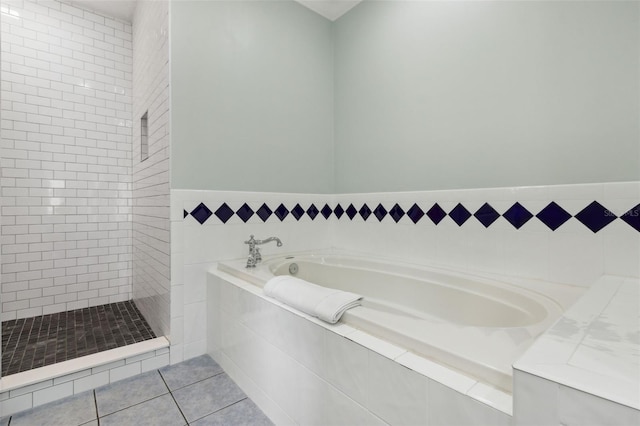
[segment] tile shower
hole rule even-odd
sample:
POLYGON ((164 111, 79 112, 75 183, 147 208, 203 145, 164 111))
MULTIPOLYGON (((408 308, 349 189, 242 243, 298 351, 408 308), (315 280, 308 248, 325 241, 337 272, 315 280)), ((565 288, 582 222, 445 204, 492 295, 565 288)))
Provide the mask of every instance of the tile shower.
POLYGON ((26 1, 23 6, 3 3, 3 59, 3 89, 2 188, 3 194, 2 319, 8 320, 127 300, 131 297, 131 76, 132 70, 131 25, 59 3, 50 3, 49 7, 26 1))
MULTIPOLYGON (((132 32, 132 24, 63 2, 2 1, 2 144, 0 154, 2 164, 2 286, 3 376, 162 336, 168 331, 162 324, 162 315, 143 309, 163 291, 154 291, 154 283, 169 273, 154 273, 154 267, 149 267, 148 254, 155 249, 154 242, 145 237, 154 226, 133 228, 133 217, 152 217, 163 205, 158 203, 158 190, 150 198, 148 188, 159 183, 143 169, 132 167, 132 160, 141 161, 131 151, 139 139, 133 136, 132 111, 158 99, 158 93, 167 93, 167 82, 163 85, 148 74, 149 66, 167 47, 160 38, 160 48, 145 45, 145 53, 133 60, 133 41, 145 39, 163 13, 167 14, 166 2, 139 8, 137 33, 132 32), (152 99, 140 97, 134 102, 133 79, 152 99), (133 269, 138 269, 136 281, 145 284, 134 291, 133 269), (150 209, 145 199, 155 200, 150 209)), ((149 165, 159 162, 157 140, 161 140, 162 106, 166 112, 168 105, 160 103, 152 105, 149 165)), ((152 301, 161 310, 169 300, 152 301)))

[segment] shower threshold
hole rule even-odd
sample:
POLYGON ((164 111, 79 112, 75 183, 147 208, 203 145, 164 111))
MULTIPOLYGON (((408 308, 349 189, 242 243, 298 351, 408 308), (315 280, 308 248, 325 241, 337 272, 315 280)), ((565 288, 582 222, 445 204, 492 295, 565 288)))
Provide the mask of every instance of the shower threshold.
POLYGON ((6 321, 2 323, 2 377, 48 366, 156 338, 147 322, 131 300, 92 307, 22 319, 6 321))
POLYGON ((139 358, 152 358, 155 350, 156 356, 159 350, 168 351, 170 344, 166 337, 160 337, 125 346, 38 368, 0 378, 0 393, 23 389, 27 390, 35 386, 43 388, 49 386, 58 378, 66 377, 72 380, 75 376, 88 378, 107 373, 108 377, 104 378, 105 382, 97 385, 106 384, 118 380, 118 378, 110 377, 109 369, 119 365, 125 365, 125 360, 135 360, 139 358))

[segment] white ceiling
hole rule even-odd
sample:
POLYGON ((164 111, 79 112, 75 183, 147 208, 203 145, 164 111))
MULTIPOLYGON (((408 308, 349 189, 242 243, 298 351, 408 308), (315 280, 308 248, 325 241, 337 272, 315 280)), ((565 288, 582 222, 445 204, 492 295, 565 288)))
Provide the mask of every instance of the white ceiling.
MULTIPOLYGON (((127 21, 131 22, 135 8, 136 0, 67 0, 68 2, 93 11, 127 21)), ((334 21, 362 1, 360 0, 296 0, 296 1, 328 19, 334 21)), ((216 1, 214 0, 204 0, 207 1, 216 1)))
POLYGON ((362 1, 360 0, 295 0, 299 3, 332 21, 334 21, 351 9, 356 5, 362 1))

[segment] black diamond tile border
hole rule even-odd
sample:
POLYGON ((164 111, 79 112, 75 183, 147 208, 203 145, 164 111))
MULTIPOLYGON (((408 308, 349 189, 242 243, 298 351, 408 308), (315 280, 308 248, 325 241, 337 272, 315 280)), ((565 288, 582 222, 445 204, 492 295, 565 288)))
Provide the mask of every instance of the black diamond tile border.
POLYGON ((623 214, 620 218, 622 220, 629 225, 635 229, 635 230, 640 232, 640 203, 633 208, 623 214))
POLYGON ((133 301, 121 302, 51 314, 2 322, 2 377, 9 375, 111 349, 155 338, 155 335, 133 301))
POLYGON ((291 214, 297 219, 295 220, 300 220, 300 218, 304 215, 305 211, 304 210, 300 205, 301 204, 296 204, 296 206, 291 210, 291 214))
POLYGON ((365 202, 359 211, 359 213, 362 218, 362 219, 366 221, 369 216, 371 215, 371 211, 365 202))
POLYGON ((461 226, 471 217, 471 213, 459 202, 449 213, 449 215, 454 222, 460 226, 461 226))
POLYGON ((599 203, 594 201, 574 216, 576 218, 593 232, 596 233, 618 217, 612 213, 599 203))
POLYGON ((321 214, 326 218, 324 219, 329 219, 329 218, 333 212, 333 211, 328 204, 325 204, 321 211, 321 214))
POLYGON ((473 216, 487 228, 501 216, 492 206, 486 203, 476 211, 473 216))
MULTIPOLYGON (((191 214, 200 224, 204 224, 209 218, 212 214, 211 210, 203 203, 201 203, 193 210, 192 210, 191 214)), ((226 207, 226 204, 222 205, 226 207)))
POLYGON ((435 225, 438 225, 446 216, 446 212, 440 207, 438 203, 435 203, 427 212, 426 214, 432 221, 435 225))
POLYGON ((378 204, 374 211, 374 214, 379 221, 382 221, 387 214, 387 211, 382 204, 378 204))
POLYGON ((237 214, 245 223, 253 216, 254 212, 245 202, 236 212, 236 216, 237 214))
POLYGON ((266 222, 269 217, 271 216, 272 212, 272 210, 265 204, 267 203, 263 203, 261 207, 257 210, 256 214, 260 217, 263 222, 266 222))
POLYGON ((354 220, 353 219, 357 213, 357 209, 355 208, 353 204, 350 204, 346 210, 346 213, 350 220, 354 220))
POLYGON ((313 221, 319 212, 315 205, 313 204, 311 204, 309 208, 307 210, 307 214, 313 221))
POLYGON ((430 207, 424 211, 416 202, 405 212, 397 202, 390 208, 378 203, 373 211, 365 202, 358 210, 351 202, 345 210, 340 203, 333 207, 325 203, 320 211, 313 202, 306 210, 298 203, 290 210, 281 202, 274 211, 264 202, 255 213, 245 202, 235 213, 226 203, 222 203, 214 213, 202 202, 189 213, 183 209, 184 220, 190 215, 202 225, 214 214, 224 224, 236 215, 245 223, 256 214, 264 223, 274 215, 282 222, 290 214, 298 221, 306 214, 313 221, 319 216, 327 220, 334 215, 338 220, 343 217, 353 220, 358 214, 365 222, 372 214, 380 222, 388 216, 397 223, 406 215, 415 225, 426 215, 434 225, 438 225, 447 215, 459 226, 463 226, 473 215, 485 228, 491 227, 501 216, 517 230, 534 218, 554 232, 573 217, 595 233, 618 218, 640 233, 640 203, 618 217, 595 200, 574 216, 569 213, 558 204, 552 201, 535 215, 517 201, 501 214, 487 202, 472 214, 462 203, 458 203, 448 214, 437 202, 423 207, 430 207))
POLYGON ((407 215, 413 222, 415 224, 425 215, 424 211, 416 204, 414 203, 412 207, 408 210, 407 215))
POLYGON ((529 211, 518 202, 517 202, 509 208, 502 216, 517 229, 521 228, 524 224, 530 220, 533 216, 529 211))
MULTIPOLYGON (((234 213, 232 209, 225 203, 224 203, 215 211, 215 215, 224 223, 225 223, 232 217, 234 213)), ((203 205, 202 203, 201 206, 203 205)), ((203 223, 202 221, 201 224, 203 223)))
POLYGON ((289 210, 283 205, 285 204, 280 204, 274 213, 278 217, 280 221, 283 221, 289 213, 289 210))
POLYGON ((389 214, 393 219, 396 223, 402 218, 405 214, 404 210, 397 203, 390 209, 389 214))
POLYGON ((572 217, 570 214, 556 203, 552 201, 535 216, 553 231, 554 231, 572 217))

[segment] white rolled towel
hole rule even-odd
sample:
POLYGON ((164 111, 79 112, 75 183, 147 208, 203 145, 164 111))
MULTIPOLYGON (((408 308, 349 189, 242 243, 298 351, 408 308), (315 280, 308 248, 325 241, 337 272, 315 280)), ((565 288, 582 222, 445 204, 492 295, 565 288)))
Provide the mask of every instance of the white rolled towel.
POLYGON ((274 298, 287 305, 332 324, 337 322, 345 311, 359 305, 362 298, 360 295, 335 289, 320 286, 292 276, 285 275, 274 277, 268 280, 264 287, 264 291, 266 295, 274 298))

